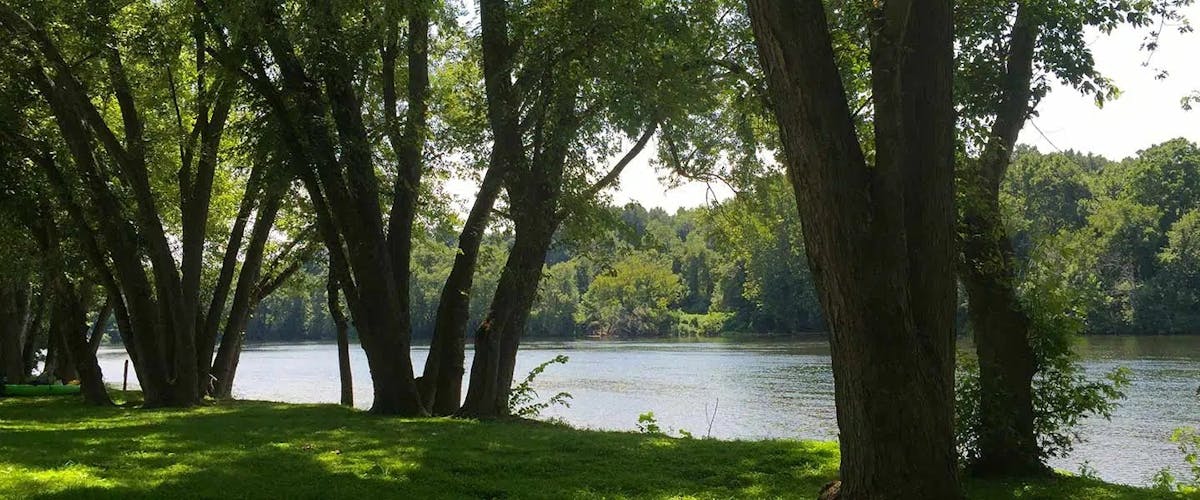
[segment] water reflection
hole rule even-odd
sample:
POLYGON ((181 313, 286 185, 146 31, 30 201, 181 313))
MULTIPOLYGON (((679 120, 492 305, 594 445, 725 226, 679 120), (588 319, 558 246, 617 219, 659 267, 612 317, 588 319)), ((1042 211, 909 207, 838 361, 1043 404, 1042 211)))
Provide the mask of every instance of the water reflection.
MULTIPOLYGON (((558 354, 570 355, 570 363, 549 368, 534 385, 544 398, 562 390, 574 395, 571 407, 550 409, 546 414, 580 427, 631 430, 642 412, 653 411, 663 429, 684 429, 698 436, 704 435, 712 418, 711 436, 727 439, 798 438, 831 439, 837 437, 828 344, 818 336, 786 341, 754 342, 668 342, 584 341, 528 342, 518 361, 518 376, 558 354)), ((1152 474, 1164 466, 1174 466, 1182 473, 1180 455, 1166 439, 1173 428, 1186 425, 1200 426, 1200 399, 1194 394, 1200 381, 1200 337, 1093 337, 1079 345, 1088 373, 1097 376, 1122 365, 1133 372, 1129 398, 1109 421, 1091 420, 1081 428, 1085 440, 1069 458, 1053 460, 1053 466, 1076 472, 1085 460, 1106 480, 1145 485, 1152 474)), ((250 346, 243 355, 234 389, 235 397, 294 402, 337 402, 339 392, 335 346, 328 344, 250 346)), ((366 361, 356 347, 351 354, 356 378, 356 402, 365 409, 371 400, 366 361)), ((119 378, 125 355, 119 350, 104 349, 100 360, 111 381, 119 378)), ((422 366, 428 350, 420 346, 412 352, 415 366, 422 366)))

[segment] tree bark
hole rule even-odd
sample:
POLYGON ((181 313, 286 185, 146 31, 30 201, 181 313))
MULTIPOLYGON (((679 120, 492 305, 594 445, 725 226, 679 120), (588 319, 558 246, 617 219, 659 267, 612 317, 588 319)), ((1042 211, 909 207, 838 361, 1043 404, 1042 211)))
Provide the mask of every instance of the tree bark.
POLYGON ((11 280, 0 284, 0 359, 2 363, 3 374, 8 383, 21 384, 29 373, 25 369, 23 348, 26 341, 26 327, 28 313, 31 306, 31 291, 27 280, 11 280))
POLYGON ((26 326, 24 337, 24 344, 22 348, 23 373, 27 379, 32 373, 36 364, 36 360, 37 344, 45 310, 45 294, 40 292, 34 300, 33 309, 30 316, 30 320, 26 326))
POLYGON ((348 331, 349 327, 347 319, 341 308, 340 301, 338 297, 338 284, 336 276, 331 272, 327 279, 327 304, 330 315, 335 324, 338 349, 338 357, 340 388, 340 401, 343 406, 354 407, 353 380, 350 361, 348 331))
POLYGON ((283 179, 272 180, 264 195, 264 198, 256 216, 246 251, 246 258, 242 265, 235 289, 230 310, 215 359, 212 363, 213 390, 212 396, 218 398, 229 398, 232 394, 232 387, 237 365, 244 342, 245 329, 252 311, 256 287, 263 262, 265 247, 281 204, 282 198, 287 186, 283 179))
POLYGON ((562 77, 546 89, 548 103, 541 115, 535 117, 530 149, 533 153, 527 163, 521 163, 508 177, 508 191, 515 228, 515 239, 486 319, 476 333, 474 358, 469 389, 460 414, 484 419, 508 414, 508 396, 520 340, 541 279, 545 256, 560 222, 559 209, 566 156, 578 130, 578 121, 575 106, 578 87, 567 77, 562 77))
MULTIPOLYGON (((63 381, 79 380, 85 401, 92 405, 109 406, 113 404, 108 395, 94 351, 88 343, 88 326, 86 322, 85 309, 79 291, 67 276, 66 262, 62 252, 62 244, 57 223, 47 201, 42 200, 39 209, 40 215, 39 220, 32 223, 29 228, 34 235, 42 254, 44 271, 48 276, 52 307, 50 326, 50 345, 56 351, 56 375, 63 381)), ((47 370, 52 364, 48 360, 47 370)))
POLYGON ((233 282, 247 224, 262 193, 260 187, 265 167, 265 160, 260 153, 256 159, 239 205, 238 213, 230 231, 217 281, 214 287, 208 309, 199 322, 197 346, 199 378, 202 389, 205 393, 212 393, 210 387, 213 358, 225 307, 233 282))
POLYGON ((1030 343, 1031 323, 1017 296, 1013 246, 1003 223, 999 197, 1000 185, 1009 164, 1016 139, 1031 109, 1030 104, 1033 64, 1038 28, 1028 7, 1020 5, 1012 28, 1006 70, 991 132, 981 157, 963 164, 960 177, 962 197, 961 212, 961 275, 969 300, 969 317, 979 363, 980 400, 979 404, 978 455, 970 466, 974 473, 982 475, 1029 475, 1049 472, 1042 460, 1035 433, 1032 382, 1037 369, 1037 362, 1030 343))
POLYGON ((91 332, 88 338, 88 344, 94 355, 100 347, 103 339, 104 330, 108 323, 108 320, 112 313, 113 307, 111 297, 106 297, 105 301, 101 307, 97 312, 97 317, 91 329, 91 332))
MULTIPOLYGON (((318 212, 318 222, 328 250, 338 263, 339 280, 347 296, 352 316, 369 364, 374 391, 373 413, 411 415, 426 415, 416 387, 410 355, 411 330, 406 309, 397 306, 402 300, 390 254, 379 205, 379 191, 372 151, 353 77, 355 70, 335 43, 322 43, 305 56, 320 60, 320 85, 308 75, 276 10, 264 9, 262 34, 277 66, 282 85, 279 94, 266 96, 274 102, 290 101, 294 106, 274 106, 285 135, 299 139, 289 142, 291 159, 304 167, 300 174, 318 212)), ((344 31, 329 4, 313 4, 307 13, 319 40, 336 40, 344 31)))
POLYGON ((69 373, 62 372, 62 380, 79 380, 85 402, 99 406, 109 406, 113 404, 107 392, 96 356, 87 341, 88 329, 83 307, 80 303, 78 294, 64 275, 55 279, 55 297, 52 302, 55 310, 52 315, 52 332, 62 349, 59 362, 59 368, 70 368, 69 373))
MULTIPOLYGON (((508 2, 504 0, 481 0, 480 6, 482 49, 482 66, 485 83, 488 123, 494 137, 489 167, 498 166, 508 171, 497 177, 505 179, 515 171, 522 170, 526 167, 525 148, 521 135, 520 118, 521 98, 514 89, 512 74, 516 53, 509 38, 508 2)), ((497 414, 494 403, 497 392, 496 386, 499 369, 500 322, 511 315, 509 302, 515 302, 519 298, 501 294, 515 283, 516 277, 506 263, 487 317, 475 332, 475 351, 467 397, 460 411, 464 415, 487 416, 497 414)), ((440 317, 442 308, 461 308, 464 312, 469 305, 469 298, 460 303, 439 304, 439 320, 436 328, 445 328, 449 334, 437 340, 438 358, 434 360, 445 365, 438 375, 439 379, 448 379, 461 368, 460 353, 449 322, 443 323, 440 317)), ((454 382, 438 380, 439 394, 444 384, 447 390, 453 391, 454 382)), ((460 284, 466 284, 465 268, 455 277, 453 268, 451 278, 461 279, 460 284)), ((449 407, 450 394, 441 394, 442 408, 449 407)), ((476 214, 473 206, 473 215, 482 216, 476 220, 481 226, 485 224, 486 213, 476 214)), ((443 290, 443 299, 451 284, 449 278, 443 290)), ((453 320, 462 321, 464 330, 466 318, 453 320)), ((461 394, 461 380, 457 384, 461 394)))
POLYGON ((484 321, 475 332, 475 347, 467 395, 460 411, 461 416, 476 418, 491 418, 508 415, 508 394, 511 383, 517 348, 540 283, 546 253, 558 223, 551 218, 546 222, 539 222, 533 227, 518 225, 518 234, 498 282, 497 290, 484 321))
POLYGON ((841 455, 841 498, 960 498, 953 430, 953 389, 955 284, 954 277, 954 144, 952 3, 947 0, 920 2, 890 1, 879 3, 872 14, 870 59, 875 110, 875 164, 867 164, 837 66, 823 3, 818 0, 749 0, 751 21, 781 134, 784 162, 797 199, 809 261, 823 307, 829 317, 841 455))
POLYGON ((422 156, 426 132, 427 100, 429 81, 428 56, 429 28, 428 6, 423 2, 411 2, 407 13, 408 31, 405 47, 408 65, 407 108, 402 133, 397 112, 395 81, 396 40, 399 29, 398 23, 389 26, 385 48, 382 55, 382 77, 387 135, 397 159, 397 165, 392 204, 388 220, 387 243, 398 302, 394 306, 402 315, 402 327, 411 331, 411 300, 410 296, 412 239, 424 162, 422 156))
POLYGON ((470 297, 482 239, 495 202, 498 197, 513 153, 497 152, 498 144, 493 146, 492 158, 458 240, 458 249, 452 269, 445 282, 440 295, 430 349, 423 372, 421 392, 425 404, 434 415, 453 415, 459 410, 462 400, 462 384, 465 371, 465 338, 469 315, 470 297))

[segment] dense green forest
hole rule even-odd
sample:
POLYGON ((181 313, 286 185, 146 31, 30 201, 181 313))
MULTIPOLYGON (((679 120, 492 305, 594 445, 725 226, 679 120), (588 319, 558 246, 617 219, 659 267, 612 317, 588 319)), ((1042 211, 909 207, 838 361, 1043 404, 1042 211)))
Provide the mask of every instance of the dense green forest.
MULTIPOLYGON (((525 335, 533 337, 619 336, 624 337, 786 334, 823 331, 825 326, 805 256, 800 224, 790 189, 781 174, 773 174, 725 201, 671 213, 634 204, 610 206, 592 223, 601 229, 588 236, 568 228, 560 231, 546 259, 546 267, 525 335)), ((1044 153, 1025 147, 1018 150, 1003 184, 1002 201, 1006 224, 1012 228, 1016 252, 1023 268, 1054 265, 1079 296, 1074 311, 1084 317, 1086 334, 1179 334, 1200 332, 1200 150, 1194 143, 1178 139, 1147 147, 1136 156, 1117 161, 1074 151, 1044 153)), ((276 294, 264 299, 247 327, 247 338, 256 341, 328 340, 336 334, 325 304, 323 259, 315 258, 276 294)), ((414 337, 430 338, 442 279, 453 263, 454 235, 432 232, 414 250, 414 337)), ((486 240, 475 282, 481 291, 471 304, 471 325, 479 325, 513 236, 499 227, 486 240)), ((965 316, 965 296, 960 302, 960 316, 965 316)), ((960 320, 963 335, 970 326, 960 320)))

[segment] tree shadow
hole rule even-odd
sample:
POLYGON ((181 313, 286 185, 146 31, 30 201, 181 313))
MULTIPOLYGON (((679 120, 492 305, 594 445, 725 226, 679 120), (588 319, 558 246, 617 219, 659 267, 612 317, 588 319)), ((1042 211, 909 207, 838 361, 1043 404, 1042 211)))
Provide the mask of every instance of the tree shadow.
POLYGON ((223 403, 185 411, 169 410, 96 409, 65 401, 0 402, 0 469, 10 469, 8 479, 0 478, 0 497, 65 498, 609 498, 723 497, 745 498, 809 496, 836 474, 836 448, 828 443, 781 441, 752 442, 678 439, 634 433, 583 431, 556 425, 523 421, 488 422, 442 419, 389 419, 331 405, 292 405, 258 402, 223 403))

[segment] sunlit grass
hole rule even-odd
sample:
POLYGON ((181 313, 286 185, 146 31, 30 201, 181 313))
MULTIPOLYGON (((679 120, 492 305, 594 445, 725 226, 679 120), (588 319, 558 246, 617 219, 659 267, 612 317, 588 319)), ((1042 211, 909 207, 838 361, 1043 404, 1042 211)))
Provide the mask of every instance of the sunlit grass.
MULTIPOLYGON (((631 433, 588 431, 557 425, 523 421, 480 422, 445 419, 416 420, 384 418, 332 405, 295 405, 247 401, 220 403, 185 411, 87 408, 72 399, 0 399, 0 498, 621 498, 813 498, 821 486, 836 475, 837 451, 834 443, 790 441, 728 441, 677 439, 631 433)), ((1138 489, 1117 487, 1083 479, 1063 478, 1034 483, 970 482, 971 498, 1088 499, 1173 498, 1138 489)))

